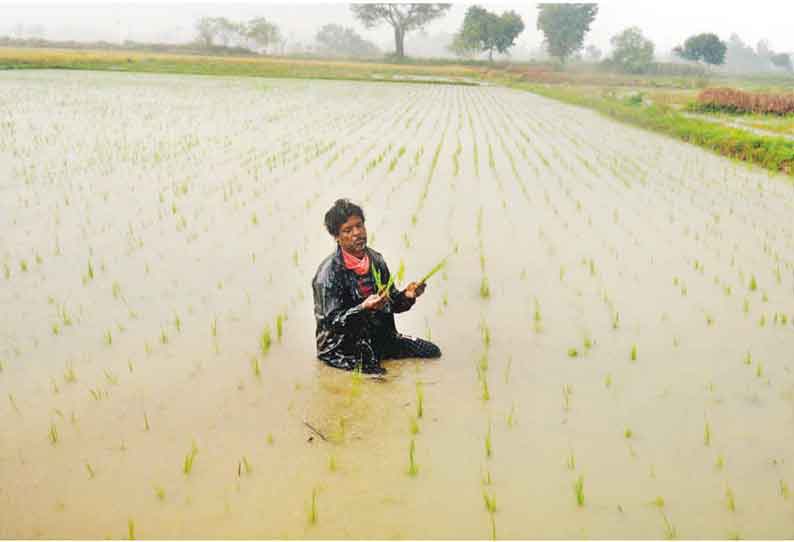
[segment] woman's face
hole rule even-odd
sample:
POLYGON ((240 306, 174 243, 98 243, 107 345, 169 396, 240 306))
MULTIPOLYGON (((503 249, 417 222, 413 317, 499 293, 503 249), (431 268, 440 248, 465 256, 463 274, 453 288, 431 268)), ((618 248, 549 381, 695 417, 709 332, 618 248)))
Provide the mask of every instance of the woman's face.
POLYGON ((366 246, 367 238, 367 232, 364 222, 360 216, 356 215, 351 215, 340 227, 336 240, 342 249, 351 254, 358 257, 362 257, 366 246))

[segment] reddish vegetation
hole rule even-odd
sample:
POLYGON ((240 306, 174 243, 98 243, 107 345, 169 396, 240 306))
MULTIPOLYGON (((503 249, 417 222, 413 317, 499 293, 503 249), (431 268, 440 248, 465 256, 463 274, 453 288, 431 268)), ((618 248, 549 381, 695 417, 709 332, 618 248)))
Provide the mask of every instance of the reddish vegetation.
POLYGON ((761 93, 751 93, 729 88, 711 88, 703 91, 698 95, 697 99, 700 109, 720 111, 727 111, 741 113, 768 113, 781 115, 794 114, 794 94, 781 95, 761 93))

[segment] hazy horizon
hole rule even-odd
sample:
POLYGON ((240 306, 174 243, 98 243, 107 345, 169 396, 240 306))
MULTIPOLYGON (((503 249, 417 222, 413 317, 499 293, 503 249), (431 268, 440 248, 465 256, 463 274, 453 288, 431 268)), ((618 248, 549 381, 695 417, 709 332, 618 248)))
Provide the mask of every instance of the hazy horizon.
MULTIPOLYGON (((257 4, 231 3, 169 3, 138 2, 134 5, 115 4, 105 5, 49 1, 20 4, 0 2, 0 35, 29 37, 39 31, 45 39, 60 40, 121 42, 127 40, 142 42, 183 43, 191 41, 195 36, 194 23, 203 16, 222 17, 240 21, 262 16, 277 24, 290 44, 310 44, 319 28, 328 22, 349 26, 387 52, 394 48, 391 30, 387 25, 368 31, 352 14, 347 3, 298 3, 289 5, 273 2, 257 4)), ((719 2, 684 2, 679 0, 657 4, 614 0, 599 3, 599 12, 586 39, 586 44, 595 44, 606 54, 610 49, 609 38, 627 27, 637 25, 656 46, 656 54, 662 57, 692 34, 712 31, 726 41, 734 32, 748 45, 755 47, 759 40, 766 38, 772 51, 794 53, 794 34, 790 29, 790 22, 794 17, 794 6, 766 0, 756 1, 749 13, 746 6, 719 2)), ((540 48, 543 35, 536 28, 537 3, 512 3, 478 2, 493 11, 515 10, 522 18, 527 28, 517 39, 513 54, 520 57, 540 48)), ((474 3, 457 2, 446 16, 427 25, 425 31, 430 37, 443 33, 453 34, 460 27, 467 7, 474 3)), ((422 41, 415 31, 406 38, 407 53, 422 56, 422 41)))

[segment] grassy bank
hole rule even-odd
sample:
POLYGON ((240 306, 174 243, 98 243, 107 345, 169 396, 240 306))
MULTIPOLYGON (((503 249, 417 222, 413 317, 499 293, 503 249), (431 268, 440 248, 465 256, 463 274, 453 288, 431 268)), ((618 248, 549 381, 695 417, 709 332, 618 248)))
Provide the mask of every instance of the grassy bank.
POLYGON ((648 106, 639 101, 612 98, 583 93, 575 87, 561 87, 518 82, 505 82, 508 86, 528 91, 569 104, 586 107, 597 111, 611 118, 647 129, 666 134, 681 140, 698 145, 728 157, 756 164, 773 171, 794 175, 794 141, 780 137, 769 137, 752 134, 742 130, 697 119, 689 118, 667 106, 655 104, 648 106))
POLYGON ((425 82, 442 81, 446 83, 464 84, 480 76, 480 70, 474 67, 457 65, 393 64, 365 62, 303 59, 250 56, 215 56, 183 55, 121 51, 89 51, 48 49, 0 48, 0 69, 61 69, 159 73, 235 76, 252 76, 282 78, 302 78, 408 82, 415 80, 425 82))

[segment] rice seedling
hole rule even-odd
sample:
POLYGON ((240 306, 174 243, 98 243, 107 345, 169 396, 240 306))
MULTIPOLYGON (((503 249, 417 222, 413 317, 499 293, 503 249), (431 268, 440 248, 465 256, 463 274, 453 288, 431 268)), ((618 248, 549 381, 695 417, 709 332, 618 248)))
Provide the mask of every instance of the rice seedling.
POLYGON ((496 531, 495 518, 494 514, 490 514, 491 530, 491 540, 494 541, 497 539, 496 531))
POLYGON ((589 335, 586 335, 584 339, 583 345, 585 350, 585 351, 589 351, 592 347, 594 345, 594 341, 591 339, 589 335))
POLYGON ((263 356, 267 355, 270 349, 272 341, 270 327, 266 324, 260 337, 260 350, 263 356))
POLYGON ((478 361, 477 372, 478 370, 478 377, 487 372, 489 367, 489 360, 487 352, 483 352, 478 361))
POLYGON ((23 259, 23 260, 20 261, 20 270, 23 272, 27 272, 28 270, 28 265, 27 261, 23 259))
POLYGON ((416 397, 417 401, 416 406, 416 417, 420 420, 423 416, 423 401, 424 397, 422 384, 421 381, 416 381, 416 397))
POLYGON ((482 373, 481 381, 482 385, 482 393, 481 397, 483 401, 489 401, 491 397, 488 385, 487 377, 487 373, 482 373))
POLYGON ((584 505, 585 501, 583 476, 580 475, 575 482, 573 486, 577 504, 580 508, 584 505))
POLYGON ((616 310, 613 314, 612 323, 612 327, 615 331, 619 328, 620 322, 620 316, 619 314, 616 310))
POLYGON ((178 333, 181 333, 182 322, 178 314, 175 314, 174 320, 174 324, 176 329, 178 333))
POLYGON ((735 498, 733 490, 730 486, 726 485, 725 495, 727 508, 732 512, 735 512, 736 507, 735 502, 735 498))
POLYGON ((638 345, 634 344, 631 349, 630 356, 630 360, 634 363, 637 359, 637 346, 638 345))
POLYGON ((48 437, 52 445, 56 445, 57 444, 59 440, 59 436, 58 432, 57 427, 54 423, 51 423, 49 428, 48 437))
POLYGON ((576 463, 575 461, 575 457, 574 453, 572 449, 569 449, 569 453, 566 457, 565 466, 570 470, 575 470, 576 463))
POLYGON ((788 484, 783 480, 781 480, 783 479, 779 480, 779 492, 781 496, 784 500, 788 500, 789 496, 790 496, 790 492, 788 484))
POLYGON ((272 433, 268 433, 266 436, 266 442, 267 444, 272 446, 274 443, 275 442, 274 437, 272 433))
POLYGON ((135 524, 133 520, 132 519, 128 519, 128 540, 135 540, 135 524))
POLYGON ((670 522, 668 518, 664 512, 660 510, 664 522, 665 536, 666 540, 672 540, 677 538, 677 532, 675 526, 670 522))
POLYGON ((418 473, 418 466, 415 459, 415 441, 416 440, 412 439, 410 444, 409 451, 409 467, 407 472, 409 476, 416 476, 418 473))
POLYGON ((493 514, 497 511, 496 500, 494 493, 489 493, 485 490, 483 490, 483 496, 485 507, 489 514, 493 514))
POLYGON ((147 413, 144 411, 143 415, 144 421, 144 431, 149 431, 150 429, 150 425, 147 413))
POLYGON ((480 290, 479 291, 480 297, 484 299, 488 299, 491 294, 487 276, 483 276, 481 280, 480 290))
POLYGON ((261 375, 261 371, 259 358, 257 356, 253 356, 251 360, 251 364, 253 372, 255 377, 259 378, 261 375))
POLYGON ((250 474, 253 470, 246 456, 243 456, 239 462, 238 460, 238 477, 242 476, 243 473, 250 474))
POLYGON ((283 335, 283 329, 284 315, 279 313, 276 317, 276 333, 278 342, 281 342, 283 335))
POLYGON ((183 463, 183 474, 188 475, 192 472, 193 464, 194 460, 198 452, 195 442, 193 442, 192 445, 191 450, 185 457, 183 463))
POLYGON ((155 495, 160 501, 164 501, 166 496, 164 488, 160 486, 155 486, 154 489, 155 495))
POLYGON ((489 422, 488 426, 484 441, 486 458, 490 458, 493 454, 492 435, 492 426, 489 422))
POLYGON ((9 401, 14 411, 18 413, 19 415, 20 411, 19 408, 13 395, 14 394, 9 393, 8 395, 9 401))
POLYGON ((573 358, 578 356, 580 354, 579 353, 577 349, 578 348, 572 347, 568 349, 567 354, 569 357, 573 358))
POLYGON ((92 467, 90 463, 85 463, 85 467, 88 474, 89 479, 94 479, 95 477, 95 471, 93 467, 92 467))
POLYGON ((605 376, 604 383, 606 388, 609 389, 612 385, 613 382, 611 373, 609 373, 605 376))
POLYGON ((752 275, 748 286, 750 291, 756 291, 758 287, 756 279, 754 275, 752 275))
POLYGON ((710 446, 711 442, 711 430, 710 425, 707 420, 705 423, 704 430, 704 445, 706 446, 710 446))
POLYGON ((71 363, 68 363, 64 372, 64 378, 65 382, 70 383, 74 383, 77 379, 76 374, 73 367, 71 363))
POLYGON ((167 334, 166 333, 164 328, 161 328, 160 339, 160 343, 164 345, 168 344, 169 340, 169 338, 167 334))
POLYGON ((572 388, 570 384, 564 384, 562 389, 563 401, 563 407, 566 412, 570 410, 570 398, 572 394, 572 388))
POLYGON ((721 470, 724 468, 725 462, 724 458, 722 454, 719 454, 716 459, 715 463, 715 467, 717 470, 721 470))
POLYGON ((113 342, 113 339, 111 330, 106 330, 103 336, 104 340, 105 343, 109 346, 111 346, 113 342))
POLYGON ((211 334, 213 337, 217 337, 217 318, 216 316, 211 323, 211 334))
POLYGON ((491 335, 489 326, 484 322, 481 325, 482 341, 485 349, 487 350, 491 343, 491 335))
POLYGON ((443 268, 446 264, 447 260, 450 256, 446 256, 437 264, 425 275, 420 279, 419 283, 422 284, 426 283, 431 278, 443 268))

